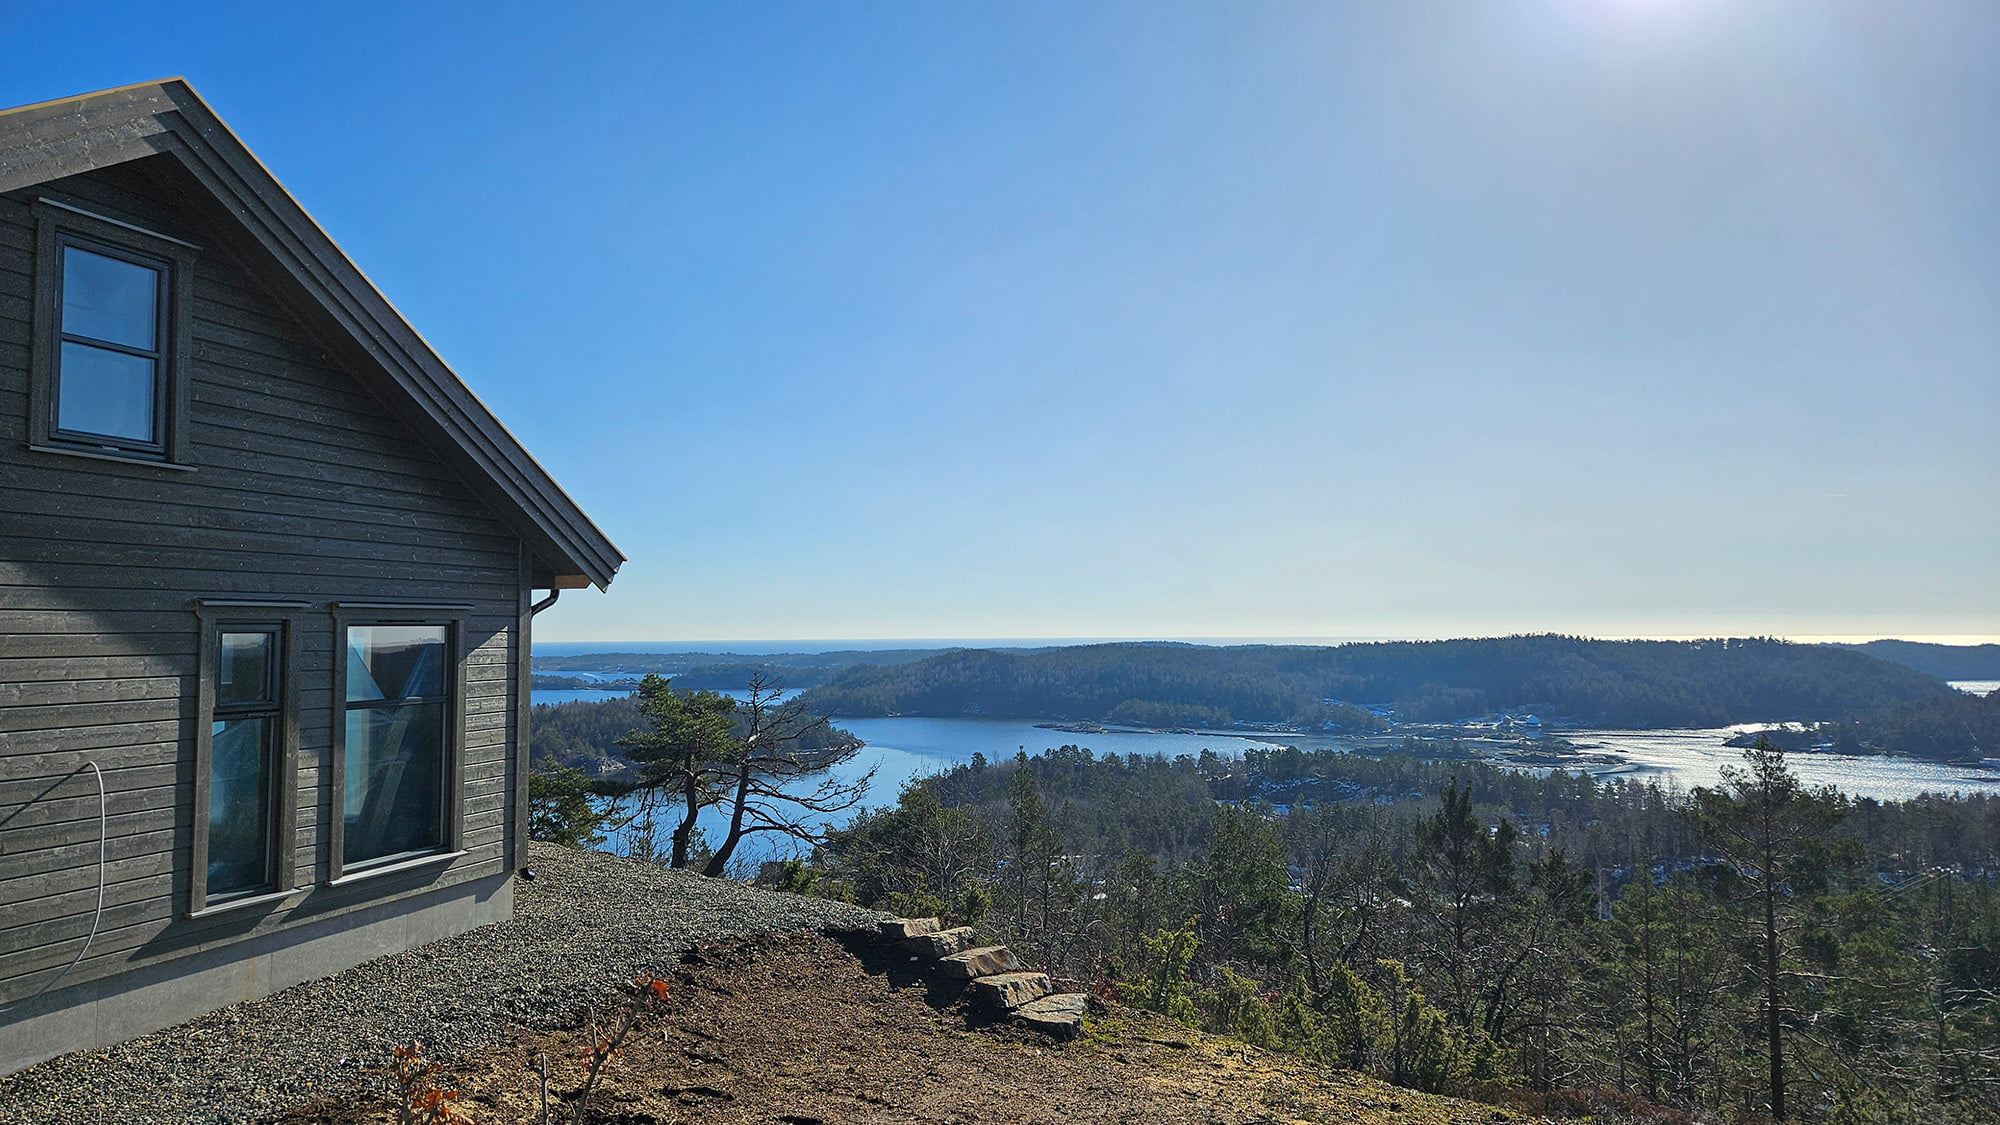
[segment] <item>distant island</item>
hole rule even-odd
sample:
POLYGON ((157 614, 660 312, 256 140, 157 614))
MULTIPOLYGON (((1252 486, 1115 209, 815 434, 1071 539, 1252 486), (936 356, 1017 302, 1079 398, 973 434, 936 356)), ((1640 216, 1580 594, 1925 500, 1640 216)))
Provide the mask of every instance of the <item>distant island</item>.
POLYGON ((1885 639, 1858 644, 1831 646, 1853 649, 1881 659, 1901 664, 1949 681, 2000 681, 2000 644, 1986 644, 1967 646, 1885 639))
POLYGON ((1824 721, 1954 694, 1936 677, 1849 649, 1760 639, 1696 641, 1609 641, 1552 635, 1484 639, 1315 646, 1106 644, 1021 653, 960 650, 888 667, 857 665, 837 673, 807 694, 810 705, 842 717, 918 714, 1138 722, 1147 725, 1284 724, 1302 728, 1365 723, 1354 712, 1391 713, 1404 722, 1454 722, 1516 711, 1572 725, 1636 728, 1714 727, 1743 722, 1824 721))
POLYGON ((803 690, 807 706, 838 718, 902 716, 982 717, 1153 728, 1259 730, 1270 736, 1312 732, 1380 733, 1428 724, 1498 723, 1528 734, 1558 728, 1710 728, 1742 723, 1788 723, 1787 744, 1855 752, 1901 752, 1953 760, 2000 754, 2000 702, 1955 692, 1930 666, 1975 680, 1992 645, 1967 648, 1895 641, 1861 646, 1802 644, 1760 638, 1687 641, 1604 641, 1555 634, 1465 640, 1355 643, 1335 646, 1246 645, 1225 647, 1147 642, 1022 649, 847 651, 812 654, 606 653, 535 659, 539 677, 572 670, 623 678, 656 671, 688 689, 734 689, 756 671, 803 690))

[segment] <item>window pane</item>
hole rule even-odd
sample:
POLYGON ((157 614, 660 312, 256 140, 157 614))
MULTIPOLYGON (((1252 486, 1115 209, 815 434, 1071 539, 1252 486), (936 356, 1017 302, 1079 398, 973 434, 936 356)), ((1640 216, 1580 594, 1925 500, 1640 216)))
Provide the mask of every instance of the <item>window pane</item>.
POLYGON ((212 727, 209 788, 207 894, 212 897, 270 886, 268 828, 270 820, 269 750, 272 731, 271 719, 259 717, 215 722, 212 727))
POLYGON ((215 700, 218 705, 275 701, 274 670, 275 635, 268 632, 222 632, 219 643, 219 662, 215 700))
POLYGON ((398 704, 348 710, 345 727, 344 829, 343 862, 347 863, 437 848, 441 842, 441 801, 445 718, 444 703, 398 704))
POLYGON ((156 360, 66 341, 61 345, 56 426, 58 430, 151 442, 155 439, 154 409, 155 405, 156 360))
POLYGON ((447 627, 439 625, 357 626, 348 628, 348 668, 346 694, 347 702, 439 696, 444 693, 447 627))
POLYGON ((63 309, 61 331, 147 350, 154 350, 160 271, 73 247, 64 247, 63 309))

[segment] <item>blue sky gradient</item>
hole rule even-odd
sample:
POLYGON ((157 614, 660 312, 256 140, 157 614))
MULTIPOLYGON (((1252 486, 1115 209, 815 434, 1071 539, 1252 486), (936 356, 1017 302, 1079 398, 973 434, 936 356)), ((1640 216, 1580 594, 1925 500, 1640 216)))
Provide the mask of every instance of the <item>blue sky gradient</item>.
POLYGON ((186 76, 436 348, 633 558, 608 595, 572 594, 538 623, 545 639, 1434 636, 1553 630, 1607 635, 1996 636, 2000 624, 2000 7, 1977 0, 1892 6, 1867 1, 1529 0, 1383 3, 630 4, 0 5, 10 49, 0 101, 16 105, 175 73, 186 76))

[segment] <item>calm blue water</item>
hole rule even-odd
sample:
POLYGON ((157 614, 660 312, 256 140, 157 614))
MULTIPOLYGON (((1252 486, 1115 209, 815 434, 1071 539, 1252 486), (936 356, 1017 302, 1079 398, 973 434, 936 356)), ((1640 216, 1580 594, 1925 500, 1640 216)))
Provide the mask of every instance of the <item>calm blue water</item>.
MULTIPOLYGON (((1718 784, 1722 766, 1741 766, 1741 750, 1723 745, 1724 740, 1749 727, 1709 730, 1652 730, 1563 731, 1563 736, 1595 753, 1611 753, 1623 760, 1620 766, 1591 767, 1589 772, 1601 779, 1624 777, 1675 784, 1683 789, 1718 784)), ((1906 800, 1924 793, 2000 793, 2000 770, 1960 767, 1918 758, 1844 755, 1828 753, 1790 753, 1785 764, 1808 785, 1830 785, 1848 794, 1886 800, 1906 800)))
POLYGON ((1342 637, 1142 638, 892 638, 748 641, 737 640, 641 641, 535 641, 532 648, 537 656, 568 656, 610 652, 645 653, 728 653, 754 655, 912 649, 985 648, 1039 648, 1153 641, 1221 646, 1256 644, 1299 645, 1332 645, 1397 639, 1384 636, 1346 636, 1342 637))
MULTIPOLYGON (((1116 731, 1104 734, 1081 734, 1041 729, 1030 723, 1007 720, 904 718, 842 720, 837 724, 868 743, 855 759, 836 770, 835 777, 851 781, 874 769, 868 808, 893 805, 905 783, 970 761, 976 752, 998 762, 1024 749, 1030 755, 1070 744, 1087 746, 1096 753, 1198 755, 1203 748, 1232 757, 1246 749, 1270 744, 1234 736, 1116 731)), ((574 701, 600 701, 632 694, 624 691, 568 691, 538 690, 532 693, 534 704, 574 701)), ((712 810, 698 821, 710 842, 719 841, 726 830, 725 818, 712 810)), ((753 861, 790 853, 791 844, 762 840, 749 850, 753 861)), ((657 829, 664 842, 666 827, 657 829)))
MULTIPOLYGON (((632 695, 631 690, 593 690, 589 689, 569 690, 536 689, 531 692, 531 702, 536 705, 570 702, 600 702, 632 695)), ((800 689, 789 689, 778 692, 776 697, 779 702, 787 701, 802 693, 800 689)), ((739 689, 719 689, 719 694, 742 700, 747 693, 739 689)))
MULTIPOLYGON (((891 804, 906 781, 970 761, 975 752, 997 762, 1024 750, 1030 755, 1071 743, 1098 753, 1198 755, 1203 748, 1228 756, 1271 743, 1227 734, 1181 734, 1115 730, 1104 734, 1078 734, 1039 728, 1028 722, 995 719, 905 717, 843 720, 838 724, 869 743, 849 769, 854 776, 873 766, 877 771, 872 804, 891 804)), ((1723 743, 1746 727, 1705 730, 1606 730, 1562 732, 1592 753, 1616 755, 1619 765, 1591 765, 1587 771, 1604 778, 1623 776, 1674 783, 1684 789, 1718 783, 1721 767, 1741 764, 1741 751, 1723 743)), ((1789 765, 1809 784, 1830 784, 1852 795, 1905 800, 1924 792, 2000 792, 2000 770, 1967 768, 1913 758, 1798 753, 1788 756, 1789 765)), ((1335 736, 1287 736, 1283 741, 1306 748, 1347 745, 1335 736)), ((602 699, 621 692, 533 692, 536 703, 576 697, 602 699)))
POLYGON ((566 690, 535 689, 530 693, 533 704, 550 704, 572 702, 597 702, 628 696, 633 693, 625 691, 566 690))

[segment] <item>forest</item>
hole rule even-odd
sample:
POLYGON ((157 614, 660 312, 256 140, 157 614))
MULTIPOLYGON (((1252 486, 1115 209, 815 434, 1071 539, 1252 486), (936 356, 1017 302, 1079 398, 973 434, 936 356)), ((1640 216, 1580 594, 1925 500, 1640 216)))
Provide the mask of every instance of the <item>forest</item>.
POLYGON ((1880 659, 1897 662, 1949 681, 2000 681, 2000 644, 1952 645, 1891 639, 1881 639, 1863 643, 1839 646, 1857 650, 1880 659))
POLYGON ((1754 748, 1719 789, 1688 792, 1556 772, 1542 778, 1474 763, 1277 749, 1244 757, 1120 757, 1069 746, 1037 756, 971 764, 908 785, 896 805, 861 814, 813 855, 773 866, 766 879, 789 889, 974 924, 1055 972, 1186 1022, 1416 1088, 1469 1094, 1541 1113, 1598 1113, 1600 1120, 1992 1123, 2000 1110, 2000 799, 1945 797, 1886 803, 1801 787, 1777 750, 1754 748))
POLYGON ((807 694, 808 705, 835 716, 858 717, 907 714, 1103 720, 1165 707, 1186 708, 1203 722, 1243 721, 1319 727, 1350 713, 1330 714, 1327 701, 1391 709, 1406 722, 1452 722, 1519 708, 1579 725, 1633 728, 1712 727, 1755 721, 1831 721, 1952 696, 1952 689, 1936 677, 1850 649, 1763 639, 1696 641, 1609 641, 1543 635, 1449 641, 1360 643, 1330 647, 1258 645, 1222 648, 1174 644, 1110 644, 1021 652, 958 650, 892 666, 856 665, 837 672, 807 694))
POLYGON ((1957 691, 1949 696, 1909 701, 1817 726, 1814 731, 1834 750, 1846 752, 1886 751, 1951 759, 1978 760, 1985 757, 2000 757, 2000 689, 1981 697, 1957 691))

